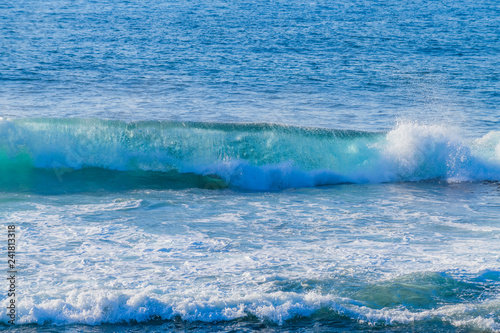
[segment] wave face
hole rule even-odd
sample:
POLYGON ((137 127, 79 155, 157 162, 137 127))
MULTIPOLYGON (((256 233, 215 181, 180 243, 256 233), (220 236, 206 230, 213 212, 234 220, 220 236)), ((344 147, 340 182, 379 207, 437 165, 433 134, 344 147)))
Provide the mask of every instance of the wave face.
POLYGON ((478 139, 465 140, 459 130, 444 126, 401 123, 389 132, 367 132, 295 127, 271 124, 187 123, 179 122, 138 122, 128 123, 120 121, 75 119, 5 119, 0 122, 0 183, 4 189, 29 189, 46 188, 52 184, 74 188, 85 187, 90 191, 100 186, 120 186, 126 188, 156 186, 177 188, 188 187, 220 188, 225 187, 246 190, 274 190, 293 187, 305 187, 346 183, 371 183, 434 180, 442 180, 455 182, 485 180, 500 181, 500 132, 491 132, 478 139))

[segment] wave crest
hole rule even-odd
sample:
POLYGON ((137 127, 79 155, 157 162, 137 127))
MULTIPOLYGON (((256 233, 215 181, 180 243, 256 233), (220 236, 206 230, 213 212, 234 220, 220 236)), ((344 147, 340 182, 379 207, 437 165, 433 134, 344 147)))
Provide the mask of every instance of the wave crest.
MULTIPOLYGON (((141 172, 144 179, 159 174, 191 175, 216 179, 216 188, 229 186, 236 189, 265 190, 351 183, 370 183, 433 180, 457 181, 500 180, 500 132, 491 132, 475 140, 464 140, 459 130, 445 126, 402 123, 389 132, 374 132, 346 131, 267 124, 241 124, 162 122, 142 122, 128 123, 119 121, 75 119, 17 119, 0 121, 0 181, 5 189, 9 180, 42 177, 40 170, 52 170, 60 182, 71 172, 88 169, 101 169, 120 173, 141 172)), ((207 187, 203 180, 199 186, 186 180, 186 186, 207 187)))

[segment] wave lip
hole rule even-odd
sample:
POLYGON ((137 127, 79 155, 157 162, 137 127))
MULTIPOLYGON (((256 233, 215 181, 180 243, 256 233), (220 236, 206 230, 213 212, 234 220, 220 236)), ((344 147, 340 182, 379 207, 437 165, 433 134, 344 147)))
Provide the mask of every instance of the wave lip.
POLYGON ((227 187, 246 190, 274 190, 295 187, 307 187, 348 183, 371 183, 434 180, 457 182, 467 181, 500 180, 500 132, 491 132, 475 140, 462 139, 460 130, 444 126, 401 123, 389 132, 373 132, 345 131, 266 124, 185 123, 181 122, 142 122, 128 123, 119 121, 78 119, 5 119, 0 121, 0 185, 7 190, 14 179, 28 187, 51 178, 54 186, 84 174, 88 179, 94 170, 110 171, 116 177, 126 179, 126 176, 144 178, 146 184, 156 177, 163 178, 163 186, 170 188, 188 187, 217 188, 227 187))

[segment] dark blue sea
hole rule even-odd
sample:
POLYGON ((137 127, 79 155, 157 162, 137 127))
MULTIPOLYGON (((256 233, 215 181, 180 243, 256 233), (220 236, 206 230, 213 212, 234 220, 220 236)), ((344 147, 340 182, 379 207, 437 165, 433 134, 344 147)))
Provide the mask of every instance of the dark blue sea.
POLYGON ((0 5, 0 219, 1 225, 0 330, 19 332, 453 332, 500 332, 500 2, 491 0, 466 1, 376 0, 330 1, 86 0, 4 0, 0 5), (15 296, 9 295, 10 275, 15 268, 15 296), (7 240, 15 227, 15 252, 7 240), (15 300, 15 324, 8 306, 15 300))

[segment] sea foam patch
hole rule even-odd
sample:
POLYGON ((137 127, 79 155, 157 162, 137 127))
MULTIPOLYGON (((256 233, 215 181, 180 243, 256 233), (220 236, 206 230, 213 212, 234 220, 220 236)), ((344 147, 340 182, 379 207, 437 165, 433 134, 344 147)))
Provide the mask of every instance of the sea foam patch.
POLYGON ((228 295, 222 297, 201 292, 198 296, 190 295, 163 295, 151 297, 145 294, 134 294, 130 292, 74 292, 68 293, 64 299, 40 299, 36 301, 32 298, 23 299, 18 324, 42 324, 63 325, 76 324, 97 325, 107 323, 142 322, 152 320, 169 320, 177 317, 187 321, 196 321, 211 322, 228 321, 253 315, 263 321, 268 321, 281 325, 293 318, 315 316, 321 311, 333 317, 338 316, 345 317, 351 320, 372 325, 387 325, 416 324, 428 321, 441 321, 459 327, 496 331, 500 328, 500 324, 495 318, 494 313, 500 312, 500 301, 494 300, 478 303, 447 305, 427 310, 410 310, 402 308, 389 308, 375 309, 362 305, 357 300, 313 293, 301 294, 291 293, 251 294, 239 297, 228 295))

